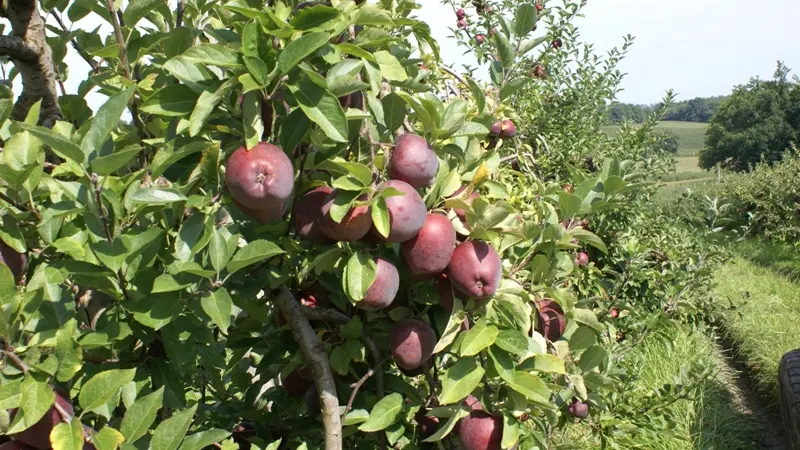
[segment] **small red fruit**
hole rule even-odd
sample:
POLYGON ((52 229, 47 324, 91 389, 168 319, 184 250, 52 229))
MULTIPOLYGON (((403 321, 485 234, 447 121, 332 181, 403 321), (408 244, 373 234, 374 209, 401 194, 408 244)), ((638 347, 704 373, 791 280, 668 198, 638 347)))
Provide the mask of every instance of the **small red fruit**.
POLYGON ((573 189, 573 185, 569 183, 566 183, 562 185, 562 188, 565 192, 570 193, 571 193, 573 189))
POLYGON ((536 327, 537 331, 549 340, 555 342, 563 335, 566 327, 566 319, 563 310, 560 305, 551 299, 544 299, 536 301, 538 319, 536 327))
MULTIPOLYGON (((321 210, 321 229, 326 236, 336 241, 356 241, 364 237, 370 229, 372 225, 372 220, 369 206, 352 206, 339 223, 336 223, 330 215, 330 210, 334 203, 336 197, 340 191, 334 190, 328 196, 321 210)), ((367 200, 368 196, 363 194, 357 199, 362 200, 367 200)))
POLYGON ((587 417, 589 413, 589 405, 574 398, 568 407, 568 410, 571 415, 580 419, 587 417))
POLYGON ((589 259, 588 255, 584 252, 579 252, 577 256, 575 258, 575 264, 579 266, 583 266, 588 265, 589 261, 589 259))
POLYGON ((490 129, 490 136, 499 136, 503 131, 503 121, 498 121, 493 124, 492 125, 490 129))
POLYGON ((535 2, 535 7, 537 11, 538 12, 539 12, 543 11, 544 7, 541 3, 537 2, 536 4, 535 2))
POLYGON ((503 418, 499 415, 492 415, 484 411, 474 411, 459 421, 459 429, 458 433, 461 446, 459 447, 464 450, 500 450, 503 434, 503 418))
POLYGON ((618 318, 619 316, 619 310, 616 308, 611 308, 609 312, 610 317, 614 319, 618 318))
POLYGON ((466 29, 467 25, 467 21, 465 19, 461 19, 457 21, 457 27, 460 29, 466 29))
POLYGON ((327 243, 329 240, 322 231, 320 222, 322 217, 321 210, 327 198, 334 189, 326 186, 319 186, 307 192, 295 202, 294 211, 294 223, 297 234, 300 238, 308 240, 315 244, 319 245, 327 243))
POLYGON ((242 147, 233 152, 226 162, 226 184, 234 199, 249 209, 268 211, 268 215, 273 220, 282 216, 286 209, 294 186, 294 172, 292 163, 283 151, 278 147, 269 143, 261 142, 249 150, 242 147))
POLYGON ((456 11, 457 20, 458 19, 460 20, 465 18, 466 17, 466 13, 464 9, 462 8, 461 8, 456 11))
POLYGON ((377 258, 375 261, 377 266, 375 278, 371 286, 367 290, 363 299, 357 303, 357 307, 363 310, 370 311, 375 311, 389 306, 394 300, 399 288, 399 274, 397 268, 390 262, 382 258, 377 258))
POLYGON ((485 38, 483 34, 477 34, 475 38, 477 44, 480 45, 484 43, 485 42, 485 38))
POLYGON ((468 296, 480 299, 485 299, 494 295, 497 291, 502 274, 502 264, 499 256, 493 247, 486 242, 478 241, 468 241, 458 245, 454 251, 447 269, 448 277, 455 288, 468 296))
POLYGON ((563 43, 561 39, 558 38, 552 41, 552 47, 556 49, 558 49, 562 47, 563 43))
POLYGON ((405 319, 394 324, 391 333, 392 355, 398 367, 407 370, 413 370, 422 366, 431 356, 436 343, 436 336, 430 325, 418 319, 405 319))
POLYGON ((516 126, 513 121, 507 119, 503 121, 503 130, 501 133, 501 137, 506 138, 511 138, 516 136, 517 130, 516 126))
POLYGON ((419 279, 429 278, 443 272, 447 267, 453 253, 456 239, 456 234, 451 222, 445 215, 436 213, 429 213, 422 228, 416 236, 401 244, 401 255, 412 274, 419 279))
POLYGON ((394 148, 391 152, 389 161, 387 165, 388 174, 391 179, 404 181, 415 188, 424 188, 432 185, 435 180, 439 166, 438 158, 431 145, 421 136, 411 133, 403 133, 396 139, 394 148))

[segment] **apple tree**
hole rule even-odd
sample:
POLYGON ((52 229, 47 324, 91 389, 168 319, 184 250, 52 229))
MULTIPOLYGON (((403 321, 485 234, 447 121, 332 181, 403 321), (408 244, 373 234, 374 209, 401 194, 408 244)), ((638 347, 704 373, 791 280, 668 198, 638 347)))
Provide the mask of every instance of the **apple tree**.
POLYGON ((612 161, 598 177, 567 192, 540 180, 517 161, 524 149, 512 100, 537 80, 524 67, 537 53, 560 49, 559 23, 535 33, 537 21, 562 10, 526 2, 496 10, 483 3, 458 5, 497 24, 481 39, 478 60, 489 75, 463 74, 443 64, 428 25, 415 17, 420 5, 408 0, 305 2, 237 0, 226 3, 179 0, 175 6, 153 1, 13 0, 2 11, 12 26, 0 49, 23 82, 17 101, 7 86, 1 87, 0 286, 3 367, 0 394, 9 448, 106 449, 295 448, 546 448, 550 430, 603 414, 615 361, 606 349, 613 328, 577 302, 564 280, 583 263, 572 254, 582 244, 606 251, 604 242, 580 225, 580 216, 595 202, 612 208, 623 201, 626 184, 612 161), (59 62, 69 46, 88 62, 78 94, 58 94, 64 79, 82 71, 59 62), (64 20, 104 20, 112 33, 69 28, 64 20), (96 113, 89 110, 84 96, 93 89, 108 97, 96 113))

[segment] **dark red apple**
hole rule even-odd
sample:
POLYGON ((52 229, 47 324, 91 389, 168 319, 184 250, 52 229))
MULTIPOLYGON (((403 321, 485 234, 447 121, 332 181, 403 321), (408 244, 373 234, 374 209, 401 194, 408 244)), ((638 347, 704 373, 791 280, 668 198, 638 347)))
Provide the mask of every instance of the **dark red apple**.
POLYGON ((26 445, 19 441, 13 441, 6 442, 0 445, 0 450, 30 450, 33 448, 26 445))
MULTIPOLYGON (((44 415, 41 419, 32 426, 25 430, 17 434, 11 435, 11 438, 36 449, 45 450, 51 448, 49 437, 53 427, 62 421, 59 413, 53 405, 44 415)), ((55 402, 71 416, 74 412, 73 407, 69 400, 57 389, 55 389, 55 402)), ((16 412, 14 409, 10 416, 10 421, 13 421, 16 412)))
POLYGON ((490 129, 490 136, 498 136, 502 133, 503 129, 503 121, 498 121, 493 124, 492 125, 490 129))
POLYGON ((399 288, 399 274, 397 268, 390 262, 382 258, 376 258, 375 262, 377 266, 376 273, 374 281, 367 290, 363 299, 357 303, 357 307, 363 310, 370 311, 375 311, 389 306, 394 300, 399 288))
POLYGON ((609 312, 610 317, 613 319, 615 319, 619 317, 619 309, 615 308, 611 308, 609 312))
POLYGON ((410 185, 404 181, 396 180, 389 180, 381 185, 380 189, 392 188, 396 189, 405 194, 392 196, 385 198, 390 220, 390 232, 388 238, 382 238, 380 239, 395 243, 401 243, 410 240, 418 234, 426 222, 427 210, 425 204, 418 192, 410 185))
POLYGON ((436 336, 433 329, 426 323, 417 319, 404 319, 394 324, 391 333, 392 355, 398 367, 408 370, 413 370, 422 366, 431 356, 436 343, 436 336))
POLYGON ((396 139, 394 148, 391 152, 389 161, 387 165, 388 174, 391 179, 403 181, 415 188, 424 188, 432 185, 435 180, 439 165, 437 155, 425 139, 418 135, 411 133, 403 133, 396 139))
POLYGON ((503 121, 503 129, 500 135, 503 138, 511 138, 516 136, 517 130, 516 126, 513 121, 507 119, 503 121))
POLYGON ((465 29, 467 26, 467 22, 465 19, 461 19, 457 21, 457 27, 460 29, 465 29))
POLYGON ((415 416, 415 419, 418 425, 417 426, 419 433, 423 438, 427 438, 433 435, 438 430, 440 423, 440 419, 437 417, 430 417, 425 414, 429 411, 425 408, 421 408, 415 416))
POLYGON ((27 255, 19 253, 0 239, 0 264, 6 265, 13 276, 16 283, 19 283, 25 273, 27 266, 27 255))
MULTIPOLYGON (((321 210, 320 228, 325 235, 333 240, 341 242, 346 241, 356 241, 364 237, 370 229, 372 225, 372 221, 370 207, 364 205, 351 207, 339 223, 336 223, 330 215, 330 210, 334 203, 336 196, 340 194, 338 190, 333 190, 326 199, 321 210)), ((357 199, 363 201, 368 200, 367 194, 363 194, 357 199)))
POLYGON ((458 19, 460 20, 465 18, 466 17, 466 13, 464 9, 462 8, 461 8, 456 11, 457 20, 458 19))
POLYGON ((475 37, 476 43, 479 45, 483 44, 485 41, 485 36, 482 34, 477 34, 475 37))
POLYGON ((536 302, 538 320, 536 327, 537 331, 549 340, 554 342, 561 338, 566 328, 566 320, 563 310, 560 305, 551 299, 541 299, 536 302))
POLYGON ((582 419, 587 417, 589 413, 589 404, 582 402, 575 398, 574 397, 572 401, 569 405, 568 408, 569 413, 573 416, 582 419))
POLYGON ((468 241, 456 246, 447 269, 448 278, 456 289, 469 296, 479 299, 484 299, 496 294, 502 274, 502 266, 499 255, 489 244, 481 241, 468 241))
POLYGON ((558 38, 552 41, 552 47, 556 49, 558 49, 562 47, 563 43, 561 39, 558 38))
POLYGON ((543 11, 544 7, 541 3, 537 2, 536 4, 535 2, 535 7, 537 11, 538 12, 539 12, 543 11))
POLYGON ((236 150, 228 159, 226 165, 226 178, 227 186, 233 197, 240 204, 250 209, 267 211, 264 217, 273 220, 281 217, 288 206, 294 185, 294 173, 292 163, 283 151, 278 146, 263 142, 248 150, 243 147, 236 150))
POLYGON ((319 186, 308 191, 303 196, 296 200, 294 207, 294 223, 297 234, 300 238, 308 240, 315 244, 321 245, 329 242, 329 238, 322 232, 321 225, 322 209, 328 196, 332 193, 333 189, 326 186, 319 186))
POLYGON ((492 415, 487 412, 478 410, 472 412, 467 416, 460 420, 458 433, 461 450, 500 450, 503 436, 503 418, 499 415, 492 415))
POLYGON ((455 231, 450 221, 444 214, 430 213, 419 233, 413 238, 401 244, 401 254, 407 266, 416 279, 422 279, 431 277, 441 273, 446 269, 454 250, 456 235, 455 231))

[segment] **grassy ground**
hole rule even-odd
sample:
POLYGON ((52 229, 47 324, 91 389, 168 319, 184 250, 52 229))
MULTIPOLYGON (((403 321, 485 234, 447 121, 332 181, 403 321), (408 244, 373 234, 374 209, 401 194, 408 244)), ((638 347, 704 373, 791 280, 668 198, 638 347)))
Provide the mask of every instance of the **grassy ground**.
MULTIPOLYGON (((681 376, 682 367, 699 360, 715 366, 719 373, 715 380, 705 384, 700 397, 690 400, 679 401, 672 406, 673 412, 678 419, 673 436, 665 435, 652 436, 639 435, 627 442, 620 442, 621 448, 661 450, 712 449, 750 449, 761 448, 759 441, 762 436, 760 424, 763 420, 754 417, 735 388, 735 374, 725 362, 724 357, 714 342, 701 332, 675 329, 675 345, 668 346, 658 339, 647 339, 625 362, 639 369, 636 379, 628 388, 627 395, 643 396, 681 376)), ((554 448, 600 448, 585 428, 572 427, 566 434, 553 437, 554 448)))
POLYGON ((664 203, 672 202, 678 199, 683 192, 690 190, 699 195, 708 195, 713 197, 717 183, 716 178, 709 174, 707 178, 698 179, 694 178, 669 182, 660 187, 654 197, 654 201, 664 203))
MULTIPOLYGON (((703 147, 705 139, 705 130, 708 124, 702 123, 671 121, 663 121, 658 124, 657 130, 671 132, 677 137, 679 144, 679 156, 696 156, 703 147)), ((608 125, 603 128, 610 135, 615 133, 619 126, 615 125, 608 125)))
POLYGON ((779 250, 776 246, 762 242, 754 241, 739 245, 736 249, 739 255, 717 272, 717 293, 735 301, 743 303, 738 309, 728 314, 725 321, 725 336, 737 350, 737 356, 745 363, 761 394, 774 405, 778 403, 778 367, 781 356, 786 352, 800 347, 800 285, 796 281, 800 279, 800 261, 788 248, 779 250))

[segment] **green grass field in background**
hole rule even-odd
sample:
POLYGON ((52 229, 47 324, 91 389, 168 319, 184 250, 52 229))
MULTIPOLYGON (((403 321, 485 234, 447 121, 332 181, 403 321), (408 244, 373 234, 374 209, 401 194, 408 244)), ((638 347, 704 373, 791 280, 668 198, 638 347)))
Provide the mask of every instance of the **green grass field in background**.
MULTIPOLYGON (((707 125, 706 123, 685 122, 673 121, 663 121, 658 124, 656 129, 662 131, 667 131, 672 133, 677 137, 679 144, 678 156, 696 156, 703 147, 705 139, 705 132, 707 125)), ((619 129, 619 125, 609 125, 602 127, 607 134, 612 135, 619 129)))

